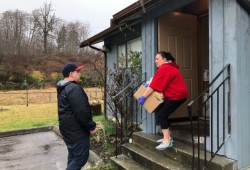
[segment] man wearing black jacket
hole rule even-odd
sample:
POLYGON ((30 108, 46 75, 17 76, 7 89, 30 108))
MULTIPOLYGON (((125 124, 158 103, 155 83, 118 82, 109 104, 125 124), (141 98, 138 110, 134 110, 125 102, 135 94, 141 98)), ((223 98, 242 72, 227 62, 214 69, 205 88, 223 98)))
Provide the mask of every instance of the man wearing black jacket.
POLYGON ((67 170, 80 170, 86 163, 88 159, 89 155, 90 140, 89 139, 90 134, 96 134, 96 123, 92 119, 91 110, 87 95, 81 86, 77 84, 80 80, 80 71, 84 66, 78 66, 73 63, 69 63, 63 66, 62 73, 64 77, 64 80, 59 81, 57 85, 58 112, 60 134, 62 134, 64 142, 66 143, 68 151, 68 157, 67 170))

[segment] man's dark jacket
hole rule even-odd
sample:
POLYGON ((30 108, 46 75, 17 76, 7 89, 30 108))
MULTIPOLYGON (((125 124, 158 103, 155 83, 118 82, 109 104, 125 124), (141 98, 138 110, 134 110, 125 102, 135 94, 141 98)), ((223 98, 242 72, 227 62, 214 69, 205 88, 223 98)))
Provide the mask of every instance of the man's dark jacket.
POLYGON ((62 80, 58 82, 57 87, 58 110, 59 124, 59 128, 64 140, 67 144, 70 144, 75 143, 82 139, 87 138, 89 138, 90 132, 91 131, 95 129, 96 125, 96 124, 92 119, 92 115, 90 106, 87 95, 86 94, 82 87, 76 83, 77 82, 71 81, 62 80))

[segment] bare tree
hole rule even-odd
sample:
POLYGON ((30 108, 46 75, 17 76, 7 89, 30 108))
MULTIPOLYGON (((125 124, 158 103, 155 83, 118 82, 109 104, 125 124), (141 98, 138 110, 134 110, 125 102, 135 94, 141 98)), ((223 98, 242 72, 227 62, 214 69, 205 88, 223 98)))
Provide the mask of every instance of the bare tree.
MULTIPOLYGON (((89 37, 90 33, 90 27, 89 23, 81 23, 81 27, 79 29, 79 34, 80 42, 84 41, 85 40, 89 37)), ((84 56, 84 53, 89 53, 89 48, 85 48, 79 51, 79 55, 83 56, 81 55, 83 54, 84 56)), ((79 47, 79 44, 78 45, 79 47)))
POLYGON ((80 24, 76 23, 70 22, 67 27, 68 32, 67 39, 67 51, 68 53, 72 53, 77 54, 77 50, 79 50, 79 49, 78 45, 80 44, 79 35, 78 29, 79 25, 80 24))
POLYGON ((47 3, 46 1, 40 9, 37 9, 32 12, 34 20, 35 23, 39 31, 39 34, 42 38, 44 50, 44 53, 47 54, 48 49, 47 47, 49 38, 54 37, 53 32, 56 27, 56 23, 57 24, 59 20, 53 12, 52 3, 47 3))
POLYGON ((0 31, 1 33, 0 44, 3 50, 6 54, 20 54, 23 46, 26 39, 27 23, 28 13, 17 10, 13 11, 7 11, 2 14, 0 18, 0 31))
POLYGON ((27 13, 16 10, 13 14, 14 14, 14 25, 15 23, 14 34, 15 50, 17 54, 21 54, 21 50, 23 45, 24 45, 24 42, 26 37, 25 33, 26 29, 27 16, 29 15, 27 13))
POLYGON ((79 36, 81 42, 87 39, 90 33, 90 27, 89 23, 85 22, 86 23, 79 23, 80 25, 79 30, 79 34, 80 38, 79 36))
POLYGON ((83 23, 78 21, 70 22, 66 22, 56 17, 51 3, 44 3, 42 7, 38 9, 34 9, 32 13, 28 13, 23 11, 15 10, 13 11, 11 10, 0 13, 0 60, 5 62, 5 58, 11 61, 11 57, 17 57, 27 59, 35 60, 39 59, 41 54, 51 54, 53 49, 54 50, 58 49, 62 52, 67 52, 68 54, 72 54, 80 56, 84 56, 87 52, 87 49, 81 50, 79 48, 79 44, 87 38, 89 34, 89 27, 88 23, 83 23))
POLYGON ((57 44, 58 50, 64 51, 66 46, 67 32, 65 24, 63 24, 59 29, 57 36, 57 44))
POLYGON ((27 18, 26 33, 26 40, 25 49, 27 54, 36 54, 37 56, 36 50, 38 46, 40 46, 39 36, 38 31, 37 25, 34 23, 33 16, 32 14, 29 14, 27 18))
POLYGON ((62 20, 61 25, 58 29, 57 36, 56 40, 58 49, 62 52, 70 54, 78 55, 84 52, 82 51, 84 50, 80 50, 79 47, 80 42, 84 40, 88 37, 89 33, 89 25, 86 23, 82 23, 78 21, 70 22, 63 22, 62 20))
POLYGON ((67 42, 67 48, 68 52, 76 54, 78 54, 80 50, 79 47, 80 42, 84 40, 88 35, 88 31, 87 26, 82 23, 78 21, 74 21, 76 22, 70 22, 67 27, 68 31, 67 42))
POLYGON ((13 51, 13 42, 12 44, 14 37, 14 31, 13 16, 11 11, 7 11, 2 14, 2 17, 0 21, 2 37, 1 36, 2 43, 1 41, 2 49, 4 49, 5 54, 11 51, 13 51))

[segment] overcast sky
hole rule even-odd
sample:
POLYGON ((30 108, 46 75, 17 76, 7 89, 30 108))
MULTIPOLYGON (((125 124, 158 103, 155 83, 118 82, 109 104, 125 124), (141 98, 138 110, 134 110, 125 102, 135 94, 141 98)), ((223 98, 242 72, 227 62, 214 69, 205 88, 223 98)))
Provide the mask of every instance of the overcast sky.
POLYGON ((41 8, 44 2, 52 2, 53 7, 55 11, 56 16, 61 18, 67 21, 75 21, 77 20, 83 23, 89 23, 90 27, 90 32, 91 36, 96 34, 102 31, 110 26, 110 20, 114 14, 125 8, 138 0, 0 0, 0 13, 4 12, 8 10, 13 10, 18 9, 27 12, 31 13, 35 9, 41 8))

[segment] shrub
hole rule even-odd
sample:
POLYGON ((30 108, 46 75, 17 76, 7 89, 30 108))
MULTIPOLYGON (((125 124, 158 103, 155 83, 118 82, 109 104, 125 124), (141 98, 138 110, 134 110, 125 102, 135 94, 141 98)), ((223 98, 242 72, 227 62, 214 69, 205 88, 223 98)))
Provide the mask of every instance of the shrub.
POLYGON ((31 75, 33 78, 38 80, 39 81, 43 81, 45 78, 45 76, 43 75, 44 74, 39 71, 33 71, 31 75))
POLYGON ((44 88, 45 84, 46 83, 44 74, 39 71, 33 71, 31 75, 32 77, 32 79, 33 77, 35 81, 34 84, 35 86, 40 88, 44 88))
POLYGON ((24 85, 25 80, 27 84, 27 85, 32 84, 35 82, 33 78, 29 75, 23 72, 19 72, 15 71, 13 72, 7 72, 9 73, 4 72, 0 72, 0 90, 19 90, 27 88, 28 87, 24 85))
POLYGON ((52 72, 50 76, 50 77, 51 78, 46 81, 48 85, 49 84, 52 86, 56 86, 57 82, 63 79, 63 78, 62 74, 60 74, 56 72, 52 72))

